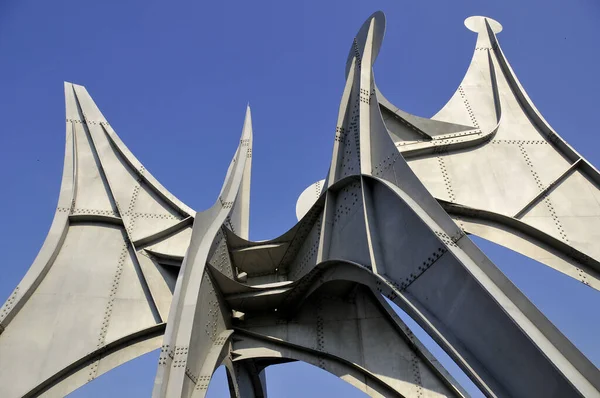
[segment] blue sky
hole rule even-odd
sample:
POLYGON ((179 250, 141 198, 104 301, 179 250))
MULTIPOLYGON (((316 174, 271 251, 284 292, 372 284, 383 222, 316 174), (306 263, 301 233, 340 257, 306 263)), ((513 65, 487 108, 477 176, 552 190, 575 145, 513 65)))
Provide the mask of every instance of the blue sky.
MULTIPOLYGON (((250 102, 253 111, 254 137, 250 235, 254 240, 277 236, 295 223, 295 199, 307 185, 324 177, 329 164, 347 52, 355 32, 373 11, 384 10, 388 21, 386 38, 375 69, 378 85, 390 100, 407 112, 430 117, 451 97, 467 69, 476 38, 462 23, 470 15, 487 15, 503 23, 504 30, 498 37, 503 50, 531 98, 553 127, 595 166, 600 166, 600 132, 597 125, 600 86, 598 40, 600 36, 600 4, 597 0, 407 1, 255 1, 251 2, 145 1, 3 0, 0 4, 0 173, 2 219, 0 301, 4 301, 22 277, 41 246, 51 222, 59 192, 64 146, 64 117, 63 80, 85 85, 122 140, 162 184, 196 211, 210 207, 218 192, 241 131, 246 102, 250 102)), ((539 307, 598 365, 600 352, 595 340, 600 330, 598 311, 600 294, 525 258, 480 240, 476 241, 539 307)), ((332 396, 362 396, 334 377, 304 364, 275 366, 268 374, 271 397, 332 396)), ((74 397, 145 397, 150 393, 158 356, 153 353, 119 368, 74 393, 74 397)), ((223 372, 219 372, 210 390, 210 397, 226 396, 223 372)))

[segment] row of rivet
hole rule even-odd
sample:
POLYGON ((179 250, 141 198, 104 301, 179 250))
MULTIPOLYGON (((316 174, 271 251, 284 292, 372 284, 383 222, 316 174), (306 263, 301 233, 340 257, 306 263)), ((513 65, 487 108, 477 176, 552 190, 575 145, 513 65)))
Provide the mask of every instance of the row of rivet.
MULTIPOLYGON (((231 277, 233 276, 232 271, 231 259, 230 259, 226 236, 226 233, 221 229, 220 229, 215 239, 213 253, 208 262, 224 274, 231 277)), ((235 233, 233 226, 229 217, 228 216, 224 224, 228 224, 232 231, 235 233)))
POLYGON ((333 222, 335 224, 342 220, 347 216, 352 213, 354 209, 362 205, 362 201, 361 186, 359 182, 354 182, 349 184, 339 191, 336 200, 336 208, 334 213, 333 222))
POLYGON ((219 319, 221 312, 219 306, 218 300, 214 292, 214 288, 210 279, 210 278, 205 271, 202 282, 202 285, 206 286, 205 288, 209 289, 213 296, 208 301, 207 305, 208 309, 207 314, 207 320, 205 326, 205 332, 213 343, 217 338, 217 328, 219 319))
POLYGON ((405 291, 409 286, 442 257, 448 250, 447 248, 439 247, 435 250, 429 255, 427 259, 422 262, 414 272, 412 272, 400 283, 390 281, 390 284, 394 286, 397 290, 401 291, 405 291))
POLYGON ((522 143, 519 143, 518 145, 524 159, 526 163, 529 168, 532 175, 540 191, 540 192, 544 190, 545 187, 536 171, 535 170, 532 162, 528 155, 528 154, 522 143))
POLYGON ((68 209, 64 208, 59 208, 61 212, 62 211, 70 211, 71 216, 72 215, 101 215, 113 217, 119 217, 118 213, 112 210, 87 209, 79 208, 68 209), (62 210, 65 209, 67 210, 62 210))
POLYGON ((426 271, 430 268, 448 251, 446 248, 438 247, 434 252, 429 255, 427 259, 423 261, 421 265, 417 268, 419 269, 413 273, 400 284, 399 290, 403 291, 426 271))
POLYGON ((319 197, 322 191, 322 183, 323 182, 319 181, 315 183, 315 194, 317 198, 319 197))
POLYGON ((386 280, 383 283, 379 278, 376 282, 376 290, 394 303, 398 296, 393 289, 401 290, 400 289, 397 283, 392 283, 386 280))
POLYGON ((57 207, 57 212, 65 213, 69 213, 72 215, 100 215, 116 217, 118 218, 119 216, 117 212, 110 210, 89 209, 79 208, 75 208, 57 207))
POLYGON ((482 134, 482 130, 476 129, 478 130, 470 130, 462 132, 456 133, 447 134, 433 137, 432 140, 433 142, 446 140, 450 138, 462 137, 467 136, 474 135, 478 135, 482 134))
MULTIPOLYGON (((442 148, 450 144, 470 141, 464 137, 475 135, 479 135, 483 134, 481 130, 472 130, 467 132, 451 134, 433 137, 433 138, 429 140, 417 140, 401 142, 394 144, 399 147, 420 145, 427 144, 431 146, 437 146, 442 148)), ((434 153, 442 153, 446 151, 438 149, 434 149, 434 153)))
MULTIPOLYGON (((577 251, 571 247, 570 248, 568 255, 572 258, 581 263, 587 265, 593 262, 593 259, 583 253, 577 251)), ((581 268, 576 266, 577 271, 578 270, 579 279, 584 285, 591 286, 587 278, 587 274, 581 268)))
POLYGON ((569 241, 562 225, 550 200, 550 198, 546 197, 544 201, 546 204, 557 228, 560 236, 566 243, 569 243, 569 241))
POLYGON ((360 102, 362 102, 368 105, 370 104, 371 94, 369 90, 363 89, 361 87, 360 92, 360 102))
POLYGON ((473 126, 479 129, 480 127, 476 119, 472 109, 465 92, 464 89, 461 84, 461 86, 459 86, 459 92, 468 112, 470 118, 472 122, 473 126))
POLYGON ((129 236, 133 236, 134 231, 135 229, 135 225, 137 217, 134 213, 135 205, 137 201, 141 187, 141 183, 138 178, 138 183, 134 188, 127 211, 125 215, 129 216, 129 220, 128 220, 126 228, 129 236))
POLYGON ((190 368, 186 366, 185 370, 185 374, 196 386, 198 382, 198 376, 194 374, 190 368))
POLYGON ((337 125, 336 130, 334 141, 339 142, 341 142, 340 143, 344 141, 346 133, 344 127, 340 127, 338 126, 337 125))
POLYGON ((298 231, 290 243, 288 249, 285 253, 279 265, 280 270, 283 269, 287 269, 291 263, 297 260, 300 251, 303 246, 306 245, 307 236, 313 231, 313 227, 318 218, 319 220, 322 214, 319 208, 312 208, 301 221, 298 231))
POLYGON ((171 360, 172 358, 171 367, 174 368, 182 368, 186 367, 189 348, 188 346, 175 346, 175 349, 171 351, 172 355, 171 360))
POLYGON ((200 375, 197 379, 196 390, 207 390, 211 379, 212 375, 200 375))
POLYGON ((233 206, 234 201, 224 201, 222 197, 220 195, 219 197, 219 201, 224 209, 231 209, 233 206))
POLYGON ((96 378, 99 364, 99 360, 95 360, 89 367, 88 376, 88 380, 86 381, 90 382, 96 378))
POLYGON ((417 396, 419 397, 423 397, 423 390, 421 374, 419 362, 420 362, 420 360, 416 353, 412 352, 411 365, 412 370, 414 379, 414 383, 417 389, 417 396))
POLYGON ((123 215, 129 216, 133 218, 156 219, 169 220, 174 220, 181 221, 182 217, 178 215, 167 214, 149 213, 136 212, 132 213, 127 212, 123 215))
POLYGON ((297 254, 295 259, 290 267, 290 277, 292 280, 301 276, 307 266, 316 264, 316 255, 317 257, 321 233, 321 224, 322 220, 320 217, 314 224, 308 237, 304 241, 297 254))
POLYGON ((493 144, 518 144, 516 145, 525 144, 546 145, 549 145, 548 141, 542 140, 491 140, 490 143, 493 144))
POLYGON ((66 122, 82 124, 88 124, 108 126, 111 125, 106 121, 95 121, 75 119, 71 119, 67 118, 66 121, 66 122))
POLYGON ((97 348, 103 347, 105 343, 105 339, 107 334, 115 300, 120 281, 123 271, 124 265, 129 254, 128 244, 125 242, 121 251, 118 261, 116 270, 113 279, 106 308, 105 309, 102 325, 98 339, 97 348))
POLYGON ((360 110, 359 112, 360 104, 359 97, 355 97, 355 101, 353 101, 351 114, 348 123, 348 128, 344 130, 344 134, 343 151, 341 165, 341 177, 357 174, 357 171, 360 171, 360 134, 359 124, 360 110), (355 170, 357 167, 359 170, 355 170))
POLYGON ((10 311, 13 307, 16 301, 16 298, 18 293, 19 287, 17 286, 7 300, 2 307, 2 311, 0 313, 0 322, 4 320, 10 311))
POLYGON ((356 59, 356 64, 359 69, 361 66, 362 59, 358 44, 356 37, 353 42, 353 45, 354 55, 356 59))
MULTIPOLYGON (((569 241, 560 221, 552 204, 548 196, 550 192, 546 192, 543 197, 546 205, 556 226, 560 236, 562 240, 568 243, 569 241)), ((527 152, 525 148, 521 142, 519 148, 524 158, 526 163, 530 169, 530 171, 541 193, 545 188, 545 187, 540 178, 534 167, 533 163, 529 157, 527 152)))
MULTIPOLYGON (((318 296, 316 304, 316 312, 315 310, 316 318, 316 340, 317 347, 316 347, 319 352, 325 352, 324 329, 324 320, 322 315, 323 311, 323 298, 318 296)), ((325 370, 325 358, 319 354, 318 359, 318 365, 320 368, 325 370)))
POLYGON ((224 222, 224 225, 228 227, 235 235, 236 232, 235 227, 231 219, 231 214, 229 214, 226 218, 224 222))
POLYGON ((167 365, 167 361, 170 359, 173 359, 173 351, 174 350, 170 349, 170 345, 166 344, 168 345, 162 345, 159 357, 159 366, 163 365, 167 365))
POLYGON ((397 151, 395 149, 393 155, 389 155, 378 164, 374 169, 374 174, 377 176, 383 176, 384 173, 391 167, 392 167, 399 158, 401 154, 397 151))
POLYGON ((456 202, 456 195, 455 195, 452 187, 451 184, 450 176, 445 165, 445 162, 443 157, 438 155, 437 159, 439 164, 446 190, 448 194, 449 201, 452 202, 456 202))
POLYGON ((228 337, 218 337, 213 343, 214 346, 223 346, 227 341, 228 337))

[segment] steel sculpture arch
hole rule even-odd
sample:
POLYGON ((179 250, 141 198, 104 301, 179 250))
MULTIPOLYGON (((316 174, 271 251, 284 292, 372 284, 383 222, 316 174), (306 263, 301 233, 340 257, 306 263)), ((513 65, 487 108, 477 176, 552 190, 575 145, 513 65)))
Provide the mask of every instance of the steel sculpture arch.
POLYGON ((215 368, 226 365, 232 397, 266 396, 263 367, 291 360, 304 360, 337 375, 372 396, 462 396, 466 395, 388 306, 382 294, 402 308, 449 354, 486 396, 549 397, 600 396, 600 371, 563 336, 467 237, 468 232, 482 235, 539 260, 597 289, 598 256, 588 234, 594 223, 598 192, 598 172, 552 131, 529 100, 501 52, 495 34, 501 30, 500 23, 479 16, 468 19, 465 25, 478 33, 477 49, 464 81, 447 105, 432 120, 413 116, 394 107, 377 89, 372 68, 384 36, 386 18, 378 11, 364 23, 353 42, 346 67, 346 82, 339 109, 331 165, 326 179, 302 193, 297 206, 298 223, 282 236, 257 243, 248 240, 252 139, 251 115, 248 108, 240 141, 214 206, 197 214, 165 190, 128 151, 83 87, 66 83, 67 132, 65 164, 58 208, 46 242, 25 277, 0 311, 0 396, 62 396, 126 361, 162 345, 153 397, 204 397, 215 368), (483 159, 493 168, 504 161, 517 166, 501 179, 508 188, 515 178, 533 186, 524 206, 473 192, 503 192, 476 175, 468 182, 457 183, 463 158, 483 159), (563 184, 586 193, 585 212, 569 211, 563 184), (551 170, 537 171, 539 157, 558 159, 551 170), (569 228, 570 216, 583 231, 569 228))

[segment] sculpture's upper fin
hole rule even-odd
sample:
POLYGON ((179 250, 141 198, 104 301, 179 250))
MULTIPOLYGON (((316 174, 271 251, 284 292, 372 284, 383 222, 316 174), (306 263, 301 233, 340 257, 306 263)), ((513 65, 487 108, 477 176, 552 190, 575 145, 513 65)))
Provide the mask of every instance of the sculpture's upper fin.
POLYGON ((71 85, 77 117, 74 121, 76 126, 87 125, 87 136, 82 135, 78 143, 82 148, 81 154, 78 158, 78 162, 84 161, 91 163, 78 174, 80 179, 91 180, 98 192, 86 190, 77 195, 76 206, 83 209, 100 207, 108 209, 111 205, 123 219, 133 240, 139 239, 150 233, 154 233, 171 226, 185 218, 194 215, 193 211, 163 188, 148 172, 123 144, 91 98, 84 86, 71 85), (105 176, 104 181, 93 174, 89 176, 85 174, 95 168, 94 173, 100 168, 104 169, 105 176), (94 149, 94 153, 83 152, 91 145, 94 149), (101 188, 110 191, 105 194, 101 193, 101 188))
POLYGON ((499 66, 493 54, 494 33, 501 30, 500 24, 493 20, 482 17, 470 17, 466 23, 473 30, 479 32, 476 48, 469 68, 458 89, 449 101, 436 115, 429 119, 411 115, 395 106, 378 92, 380 107, 386 126, 398 148, 405 158, 455 150, 479 145, 492 139, 498 131, 502 114, 503 105, 500 100, 500 89, 497 77, 499 66))
POLYGON ((25 276, 0 311, 0 397, 35 396, 44 392, 60 397, 120 364, 159 347, 171 300, 171 291, 157 263, 140 246, 168 236, 171 242, 190 239, 182 234, 194 212, 165 190, 127 149, 98 109, 84 87, 65 82, 66 118, 66 144, 62 186, 55 218, 42 248, 25 276))
MULTIPOLYGON (((378 13, 374 13, 363 25, 354 41, 354 45, 349 55, 350 59, 346 82, 339 109, 333 155, 326 188, 330 187, 344 177, 355 175, 370 175, 390 181, 397 186, 428 213, 433 216, 440 215, 439 219, 446 220, 445 213, 438 203, 433 199, 423 184, 414 174, 396 148, 382 117, 373 71, 374 59, 378 53, 385 28, 385 19, 378 13)), ((441 227, 451 236, 459 232, 452 221, 441 227)))
POLYGON ((494 62, 493 45, 495 41, 494 31, 499 33, 502 29, 500 24, 492 19, 484 17, 470 17, 464 22, 470 29, 478 33, 476 47, 468 70, 457 90, 444 107, 434 115, 431 119, 469 126, 486 131, 492 130, 498 122, 494 93, 495 87, 497 83, 494 71, 499 66, 494 62), (488 30, 487 26, 494 26, 488 30))
MULTIPOLYGON (((464 21, 467 28, 477 33, 477 41, 471 63, 457 91, 432 120, 474 126, 475 130, 438 136, 428 142, 420 142, 414 137, 403 140, 395 140, 398 148, 419 178, 435 197, 446 202, 445 208, 465 221, 462 225, 471 233, 477 233, 540 261, 595 288, 600 288, 600 248, 597 244, 597 225, 600 220, 600 173, 555 132, 536 108, 517 78, 499 44, 496 35, 503 27, 491 18, 476 16, 464 21), (524 233, 530 246, 519 243, 524 233)), ((390 103, 380 98, 380 104, 384 114, 390 103)), ((388 130, 393 130, 394 125, 386 120, 388 130)))
POLYGON ((346 64, 346 79, 348 77, 353 59, 356 59, 357 64, 360 66, 369 31, 371 21, 375 21, 374 25, 375 29, 372 33, 371 42, 373 42, 368 45, 372 47, 370 58, 370 66, 372 66, 378 56, 385 33, 386 20, 385 15, 382 11, 377 11, 367 18, 357 33, 350 48, 346 64))
POLYGON ((252 132, 252 123, 250 106, 248 104, 246 111, 243 130, 247 141, 248 148, 246 158, 239 160, 245 163, 241 185, 233 206, 231 214, 228 219, 228 225, 234 233, 244 239, 249 240, 249 222, 250 200, 251 173, 252 159, 252 147, 253 143, 252 132))
POLYGON ((211 265, 227 276, 233 278, 223 225, 238 229, 247 236, 248 228, 249 186, 252 144, 252 130, 250 110, 248 106, 239 145, 227 172, 224 183, 217 200, 211 208, 196 215, 189 247, 185 256, 175 290, 164 340, 166 348, 159 362, 159 367, 155 381, 154 396, 187 396, 184 392, 193 390, 196 380, 190 379, 188 375, 211 375, 219 364, 220 353, 224 343, 216 344, 222 336, 227 336, 231 313, 224 310, 222 299, 214 286, 206 266, 217 256, 216 263, 211 265), (185 370, 172 361, 175 355, 186 363, 185 370), (185 351, 175 353, 175 347, 185 347, 185 351), (208 312, 202 311, 207 305, 211 308, 208 312), (208 353, 216 347, 213 355, 208 353))

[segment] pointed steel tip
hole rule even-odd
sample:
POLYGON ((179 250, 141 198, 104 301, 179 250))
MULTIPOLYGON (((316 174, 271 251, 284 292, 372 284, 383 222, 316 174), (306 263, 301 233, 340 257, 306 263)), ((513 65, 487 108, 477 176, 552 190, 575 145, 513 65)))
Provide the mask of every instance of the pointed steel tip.
POLYGON ((501 32, 503 29, 502 25, 497 21, 491 18, 483 16, 472 16, 465 19, 464 24, 468 29, 476 33, 483 33, 487 31, 486 24, 489 25, 490 29, 496 34, 501 32))
POLYGON ((64 85, 65 89, 68 88, 73 88, 71 89, 77 88, 84 89, 85 91, 85 86, 80 85, 72 82, 64 81, 64 85))
POLYGON ((386 19, 385 13, 381 10, 379 10, 370 15, 371 16, 366 20, 369 21, 372 19, 376 19, 377 21, 381 21, 385 23, 386 19))
POLYGON ((63 85, 65 96, 69 95, 69 94, 73 89, 72 90, 73 84, 73 83, 65 81, 62 83, 64 83, 63 85))
POLYGON ((253 135, 252 122, 252 118, 250 105, 248 102, 246 109, 243 125, 242 133, 242 137, 245 136, 251 136, 253 135))
POLYGON ((351 46, 346 63, 346 76, 348 75, 353 58, 358 54, 362 58, 362 52, 365 46, 371 25, 374 21, 374 28, 372 42, 372 62, 374 63, 377 57, 385 34, 386 22, 385 14, 381 11, 376 11, 367 18, 358 31, 351 46))

